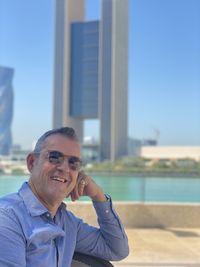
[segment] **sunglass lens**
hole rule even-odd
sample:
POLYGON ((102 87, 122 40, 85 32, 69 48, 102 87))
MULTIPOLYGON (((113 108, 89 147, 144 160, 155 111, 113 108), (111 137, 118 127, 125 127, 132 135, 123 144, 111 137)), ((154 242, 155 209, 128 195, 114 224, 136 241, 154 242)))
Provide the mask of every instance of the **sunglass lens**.
POLYGON ((49 162, 53 164, 58 164, 63 162, 64 161, 64 157, 62 153, 57 151, 53 151, 49 152, 49 162))
POLYGON ((81 166, 81 164, 80 160, 76 157, 70 157, 68 160, 68 162, 70 166, 71 169, 75 170, 79 170, 81 166))
MULTIPOLYGON (((50 151, 49 154, 49 162, 53 164, 62 164, 66 156, 64 156, 61 152, 57 151, 50 151)), ((79 158, 75 157, 70 157, 68 158, 67 156, 69 167, 73 170, 79 170, 81 166, 81 162, 79 158)))

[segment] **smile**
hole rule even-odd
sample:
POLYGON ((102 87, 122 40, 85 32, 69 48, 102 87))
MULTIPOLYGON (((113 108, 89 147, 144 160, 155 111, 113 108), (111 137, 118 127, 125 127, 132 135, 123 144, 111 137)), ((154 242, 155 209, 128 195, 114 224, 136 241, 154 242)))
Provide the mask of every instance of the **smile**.
POLYGON ((52 180, 59 181, 60 182, 65 183, 68 181, 64 178, 59 176, 54 176, 53 175, 52 180))

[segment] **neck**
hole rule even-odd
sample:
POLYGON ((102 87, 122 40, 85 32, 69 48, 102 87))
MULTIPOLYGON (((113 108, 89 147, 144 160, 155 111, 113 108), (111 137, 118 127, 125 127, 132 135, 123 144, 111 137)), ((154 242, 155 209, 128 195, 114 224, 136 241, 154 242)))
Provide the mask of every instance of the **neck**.
POLYGON ((31 190, 38 199, 48 210, 51 214, 52 218, 54 217, 57 211, 58 207, 58 205, 53 205, 52 203, 52 205, 46 201, 45 200, 38 192, 34 184, 34 182, 32 182, 31 177, 28 182, 29 186, 30 186, 31 190))

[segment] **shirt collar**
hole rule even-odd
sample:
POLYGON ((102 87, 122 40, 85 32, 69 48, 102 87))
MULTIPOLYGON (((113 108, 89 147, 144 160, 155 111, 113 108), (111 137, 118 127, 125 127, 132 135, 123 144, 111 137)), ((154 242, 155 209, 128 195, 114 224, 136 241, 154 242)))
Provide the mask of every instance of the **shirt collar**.
MULTIPOLYGON (((24 182, 20 189, 19 190, 19 194, 22 198, 27 209, 31 215, 32 216, 39 216, 45 213, 50 212, 48 210, 39 200, 34 194, 28 184, 28 182, 24 182)), ((63 203, 62 202, 59 208, 60 209, 66 208, 66 205, 63 203)))

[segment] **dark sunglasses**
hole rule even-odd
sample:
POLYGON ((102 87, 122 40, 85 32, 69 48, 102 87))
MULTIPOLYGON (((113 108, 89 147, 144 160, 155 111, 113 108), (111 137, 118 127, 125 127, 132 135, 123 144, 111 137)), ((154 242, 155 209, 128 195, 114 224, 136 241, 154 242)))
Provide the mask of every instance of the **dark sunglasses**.
MULTIPOLYGON (((67 159, 69 167, 72 170, 79 171, 81 167, 82 162, 79 157, 73 156, 68 156, 63 154, 62 152, 58 151, 48 151, 48 159, 49 163, 56 165, 62 164, 65 160, 66 159, 67 159)), ((40 154, 38 153, 37 153, 35 154, 40 154)))

